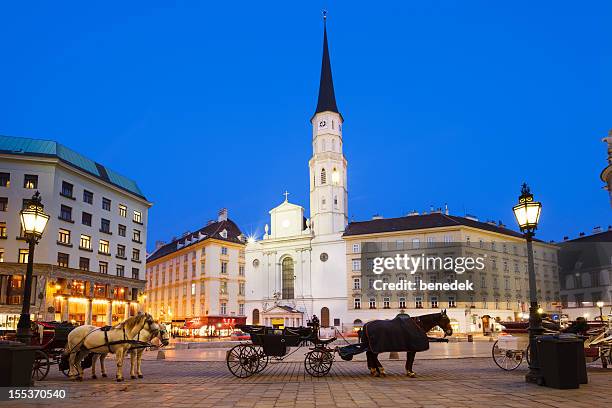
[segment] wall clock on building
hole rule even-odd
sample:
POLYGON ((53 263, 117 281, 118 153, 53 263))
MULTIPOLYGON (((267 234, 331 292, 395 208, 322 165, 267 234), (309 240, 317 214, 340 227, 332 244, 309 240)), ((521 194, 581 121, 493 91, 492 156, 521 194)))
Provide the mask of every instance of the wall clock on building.
POLYGON ((252 263, 255 268, 257 268, 259 265, 259 261, 258 259, 254 259, 252 263))
POLYGON ((328 254, 326 253, 321 253, 320 255, 320 259, 322 262, 326 262, 328 259, 328 254))
POLYGON ((326 122, 327 121, 323 120, 319 122, 319 127, 322 128, 326 126, 326 122))

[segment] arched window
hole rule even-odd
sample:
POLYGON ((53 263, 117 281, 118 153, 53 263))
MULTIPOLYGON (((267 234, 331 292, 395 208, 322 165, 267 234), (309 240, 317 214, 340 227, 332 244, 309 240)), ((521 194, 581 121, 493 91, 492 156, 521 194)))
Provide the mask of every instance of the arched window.
POLYGON ((294 299, 294 265, 293 261, 291 257, 287 257, 283 259, 281 266, 282 268, 282 299, 294 299))
POLYGON ((257 325, 259 324, 260 314, 258 309, 254 309, 252 312, 252 323, 253 325, 257 325))
POLYGON ((325 168, 322 168, 321 173, 321 184, 326 184, 326 172, 325 168))
POLYGON ((321 317, 320 321, 321 327, 330 327, 330 319, 329 310, 327 307, 323 307, 322 309, 321 307, 321 317))

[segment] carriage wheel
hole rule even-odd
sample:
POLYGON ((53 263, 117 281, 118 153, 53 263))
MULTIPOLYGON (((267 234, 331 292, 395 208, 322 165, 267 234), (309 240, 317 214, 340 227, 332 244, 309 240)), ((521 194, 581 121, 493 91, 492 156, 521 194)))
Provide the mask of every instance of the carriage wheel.
POLYGON ((267 367, 269 360, 269 356, 267 356, 264 352, 262 347, 255 347, 256 350, 259 358, 258 359, 258 366, 255 372, 257 373, 262 371, 267 367))
POLYGON ((316 377, 321 377, 327 375, 331 368, 333 361, 333 355, 331 352, 324 350, 316 350, 316 349, 307 353, 304 361, 304 365, 306 370, 311 376, 316 377))
POLYGON ((48 374, 50 369, 50 365, 49 358, 48 354, 41 350, 35 350, 35 359, 33 365, 32 371, 31 378, 36 381, 40 381, 44 379, 48 374))
POLYGON ((241 344, 234 347, 228 351, 226 361, 228 368, 233 375, 239 378, 245 378, 250 376, 257 372, 259 365, 259 355, 255 349, 255 348, 250 345, 241 344))
POLYGON ((502 349, 498 347, 498 340, 493 344, 492 351, 492 356, 497 366, 506 371, 510 371, 514 370, 519 367, 523 359, 523 352, 516 350, 508 350, 502 349))

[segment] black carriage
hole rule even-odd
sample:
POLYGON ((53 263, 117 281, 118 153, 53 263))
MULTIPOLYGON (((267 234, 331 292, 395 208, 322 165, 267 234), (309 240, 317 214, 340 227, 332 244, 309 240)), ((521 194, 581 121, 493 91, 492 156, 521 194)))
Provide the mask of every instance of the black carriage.
POLYGON ((51 365, 58 365, 59 369, 68 377, 68 368, 67 361, 62 361, 62 356, 68 339, 68 335, 76 326, 66 322, 47 322, 38 321, 33 322, 34 330, 34 336, 30 344, 41 347, 41 349, 36 351, 32 374, 32 379, 39 381, 44 379, 48 375, 51 365))
POLYGON ((235 346, 227 352, 226 361, 228 368, 233 375, 240 378, 245 378, 262 371, 267 367, 270 358, 280 361, 297 350, 290 352, 290 348, 299 348, 308 345, 309 351, 305 354, 304 365, 305 369, 311 376, 318 377, 325 376, 330 370, 333 363, 335 349, 329 348, 328 344, 336 340, 335 336, 329 339, 320 339, 318 335, 318 325, 314 324, 309 327, 287 327, 280 329, 270 327, 253 325, 242 325, 237 327, 246 333, 250 334, 251 339, 250 343, 243 343, 235 346))

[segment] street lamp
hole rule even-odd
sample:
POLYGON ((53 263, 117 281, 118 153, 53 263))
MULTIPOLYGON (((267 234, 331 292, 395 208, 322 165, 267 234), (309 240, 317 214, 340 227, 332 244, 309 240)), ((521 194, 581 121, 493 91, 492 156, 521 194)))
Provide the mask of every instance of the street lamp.
POLYGON ((537 298, 536 281, 532 243, 538 223, 541 211, 541 203, 534 200, 529 188, 526 183, 523 183, 519 199, 519 203, 512 208, 519 227, 525 238, 527 243, 528 268, 529 280, 530 305, 529 312, 529 331, 530 356, 529 371, 526 377, 526 382, 537 383, 540 377, 539 368, 539 361, 537 351, 536 337, 542 334, 543 330, 541 316, 538 312, 539 307, 537 298))
POLYGON ((29 246, 24 292, 21 315, 17 328, 16 339, 24 343, 29 344, 32 336, 31 330, 30 313, 30 306, 33 275, 33 262, 35 245, 39 242, 50 216, 44 213, 44 210, 38 190, 33 196, 31 200, 27 201, 24 208, 20 213, 21 225, 25 239, 29 246))
POLYGON ((600 319, 603 324, 603 310, 604 302, 602 301, 597 301, 597 303, 596 304, 599 309, 600 313, 600 319))

